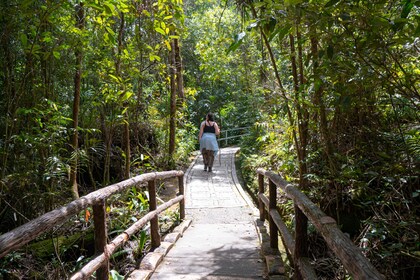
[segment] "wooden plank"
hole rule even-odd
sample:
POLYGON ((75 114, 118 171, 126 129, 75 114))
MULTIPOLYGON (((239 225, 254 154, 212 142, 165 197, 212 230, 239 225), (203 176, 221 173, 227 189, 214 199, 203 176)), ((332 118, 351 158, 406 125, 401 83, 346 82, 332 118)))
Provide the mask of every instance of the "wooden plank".
MULTIPOLYGON (((185 194, 184 183, 184 176, 182 175, 183 176, 179 176, 178 179, 179 195, 183 195, 185 194)), ((181 220, 185 219, 185 200, 181 200, 179 205, 180 207, 179 211, 180 213, 180 218, 181 220)))
POLYGON ((264 195, 264 176, 260 174, 258 174, 258 185, 259 189, 258 202, 259 206, 260 220, 263 221, 265 220, 266 213, 263 201, 261 200, 260 195, 264 195))
POLYGON ((300 280, 301 279, 308 279, 303 277, 299 268, 299 261, 300 259, 308 257, 308 237, 307 233, 308 227, 308 218, 304 214, 298 206, 296 202, 294 206, 295 218, 295 239, 294 262, 296 276, 296 279, 300 280))
POLYGON ((291 256, 294 256, 295 245, 295 241, 293 236, 292 235, 289 231, 286 225, 283 221, 280 215, 276 209, 272 209, 271 211, 270 209, 270 215, 277 226, 281 234, 282 239, 285 246, 291 256))
POLYGON ((276 255, 267 255, 266 257, 265 255, 265 260, 267 268, 268 274, 269 276, 276 275, 282 275, 285 273, 285 269, 284 264, 280 256, 276 255))
MULTIPOLYGON (((273 219, 270 214, 269 218, 269 222, 270 240, 270 246, 273 248, 278 248, 278 230, 276 225, 273 220, 273 219)), ((270 179, 269 182, 269 210, 277 209, 277 186, 270 179)))
MULTIPOLYGON (((103 253, 106 247, 107 243, 107 236, 106 213, 106 208, 105 201, 93 205, 93 209, 94 231, 94 236, 95 254, 99 255, 99 254, 103 253)), ((104 280, 108 279, 109 271, 109 259, 108 258, 100 268, 97 271, 96 275, 98 280, 104 280)))
MULTIPOLYGON (((158 216, 154 216, 150 221, 151 246, 152 250, 160 246, 161 239, 159 231, 158 218, 158 216)), ((155 180, 152 180, 148 182, 149 199, 149 210, 150 212, 154 211, 157 207, 156 192, 156 187, 155 180)))

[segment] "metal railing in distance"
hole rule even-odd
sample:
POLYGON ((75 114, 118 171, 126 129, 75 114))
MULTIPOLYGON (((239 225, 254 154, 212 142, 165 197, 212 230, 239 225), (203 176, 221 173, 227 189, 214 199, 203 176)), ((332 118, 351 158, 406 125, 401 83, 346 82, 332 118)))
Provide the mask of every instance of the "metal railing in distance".
POLYGON ((235 135, 229 136, 229 133, 232 132, 239 131, 252 128, 249 125, 248 127, 232 128, 234 129, 221 130, 220 134, 221 136, 218 140, 219 142, 224 141, 225 141, 225 146, 229 145, 228 144, 228 140, 231 139, 232 139, 245 136, 250 134, 249 132, 245 133, 240 133, 235 135), (223 134, 225 134, 224 137, 223 136, 222 138, 223 134))

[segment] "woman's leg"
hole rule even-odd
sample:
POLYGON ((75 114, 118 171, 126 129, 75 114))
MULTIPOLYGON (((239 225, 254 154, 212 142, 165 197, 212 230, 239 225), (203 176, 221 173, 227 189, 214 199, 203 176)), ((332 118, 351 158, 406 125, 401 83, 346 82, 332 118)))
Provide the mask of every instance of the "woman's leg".
POLYGON ((212 170, 213 165, 214 161, 214 151, 210 150, 208 150, 209 154, 208 152, 208 164, 209 172, 213 171, 212 170))
POLYGON ((208 165, 209 165, 208 150, 204 149, 202 149, 201 153, 202 153, 204 165, 204 171, 207 171, 208 165))

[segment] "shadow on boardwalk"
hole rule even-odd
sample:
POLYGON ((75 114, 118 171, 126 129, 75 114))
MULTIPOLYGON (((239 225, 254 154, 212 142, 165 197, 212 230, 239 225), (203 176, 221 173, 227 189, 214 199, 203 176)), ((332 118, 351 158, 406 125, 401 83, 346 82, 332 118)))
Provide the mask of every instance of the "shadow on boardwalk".
POLYGON ((221 150, 221 162, 216 158, 212 173, 206 172, 200 155, 186 173, 186 212, 187 218, 192 220, 191 226, 187 229, 152 275, 151 279, 264 279, 264 263, 260 254, 260 244, 255 224, 256 210, 238 182, 235 167, 235 155, 239 148, 227 148, 221 150))

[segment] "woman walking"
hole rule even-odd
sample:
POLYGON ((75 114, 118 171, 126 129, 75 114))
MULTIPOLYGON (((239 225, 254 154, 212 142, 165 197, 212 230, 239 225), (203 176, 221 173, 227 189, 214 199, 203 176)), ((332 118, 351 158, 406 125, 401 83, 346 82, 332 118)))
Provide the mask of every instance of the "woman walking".
POLYGON ((218 146, 216 136, 220 134, 220 130, 217 124, 214 120, 214 116, 211 112, 206 115, 206 120, 201 123, 199 137, 200 146, 200 150, 202 154, 204 163, 204 171, 212 172, 212 170, 214 159, 218 152, 218 146))

